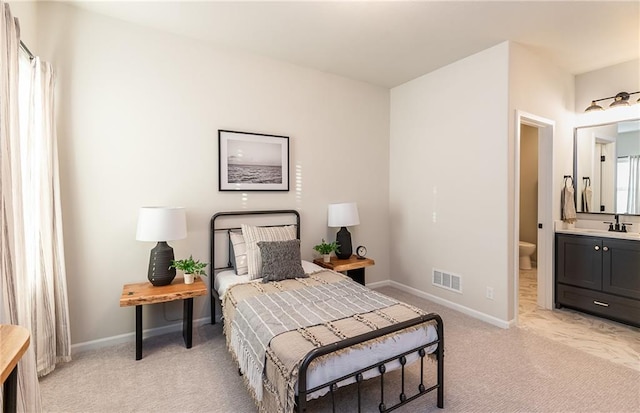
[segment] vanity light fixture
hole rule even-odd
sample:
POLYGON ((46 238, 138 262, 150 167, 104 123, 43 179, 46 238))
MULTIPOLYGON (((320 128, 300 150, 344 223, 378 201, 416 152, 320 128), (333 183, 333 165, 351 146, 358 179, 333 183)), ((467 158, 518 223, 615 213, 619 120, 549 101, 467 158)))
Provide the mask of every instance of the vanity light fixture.
MULTIPOLYGON (((592 101, 590 106, 584 110, 585 112, 605 110, 604 108, 596 103, 597 102, 611 99, 615 100, 608 106, 610 107, 629 106, 629 100, 631 95, 638 94, 640 93, 640 91, 630 93, 626 92, 620 92, 614 96, 593 100, 592 101)), ((640 99, 638 99, 636 103, 640 103, 640 99)))

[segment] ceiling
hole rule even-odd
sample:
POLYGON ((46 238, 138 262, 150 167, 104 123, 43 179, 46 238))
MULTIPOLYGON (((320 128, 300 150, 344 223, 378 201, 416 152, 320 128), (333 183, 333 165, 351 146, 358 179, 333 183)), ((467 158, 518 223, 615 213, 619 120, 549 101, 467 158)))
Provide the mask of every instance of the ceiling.
POLYGON ((519 42, 573 75, 640 58, 640 1, 586 1, 499 1, 495 2, 479 1, 285 1, 281 2, 249 1, 70 1, 84 9, 140 25, 190 37, 225 48, 238 49, 386 87, 393 87, 465 57, 507 40, 519 42))

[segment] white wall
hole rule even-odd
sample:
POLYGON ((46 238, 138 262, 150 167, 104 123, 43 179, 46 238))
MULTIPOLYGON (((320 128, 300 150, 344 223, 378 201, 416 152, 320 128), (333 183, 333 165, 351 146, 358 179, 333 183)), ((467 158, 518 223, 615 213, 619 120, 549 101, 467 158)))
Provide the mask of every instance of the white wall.
POLYGON ((390 177, 391 249, 391 266, 395 281, 433 296, 502 320, 507 320, 507 211, 508 43, 503 43, 391 89, 390 177), (431 285, 431 276, 433 267, 462 276, 463 294, 452 292, 431 285), (486 286, 494 288, 495 300, 485 299, 486 286))
MULTIPOLYGON (((509 178, 508 197, 509 234, 508 275, 508 320, 514 320, 515 314, 516 277, 518 276, 518 255, 517 240, 514 235, 518 219, 518 212, 515 207, 515 193, 516 160, 518 156, 516 149, 516 130, 520 127, 516 123, 515 112, 520 111, 549 120, 554 123, 552 154, 540 153, 540 158, 552 156, 550 205, 552 217, 551 221, 560 219, 560 193, 564 175, 573 175, 574 80, 572 75, 554 66, 527 47, 511 41, 509 49, 509 122, 508 133, 509 147, 508 154, 509 166, 506 173, 509 178)), ((538 245, 538 257, 553 257, 553 238, 551 225, 547 225, 539 234, 549 242, 538 245)), ((541 272, 546 277, 547 285, 552 285, 552 265, 548 265, 541 272)), ((543 217, 544 211, 537 211, 543 217)), ((544 264, 539 261, 537 266, 544 264)))
MULTIPOLYGON (((392 232, 391 266, 397 275, 394 280, 502 325, 512 321, 514 314, 514 278, 517 273, 517 241, 513 235, 518 216, 515 207, 515 114, 517 109, 556 122, 553 146, 554 177, 552 205, 559 205, 559 191, 564 173, 572 173, 573 77, 547 63, 518 43, 505 42, 393 89, 391 93, 391 122, 390 205, 392 232), (433 267, 463 276, 463 295, 432 287, 430 278, 433 267), (494 288, 494 300, 486 299, 486 287, 494 288)), ((554 218, 560 209, 554 208, 554 218)))
MULTIPOLYGON (((553 153, 554 194, 553 205, 560 205, 560 189, 562 185, 564 174, 573 174, 573 134, 574 112, 574 91, 573 76, 554 66, 524 46, 511 41, 510 45, 509 100, 509 109, 510 115, 519 110, 551 120, 555 122, 553 153)), ((510 140, 515 134, 515 116, 509 116, 510 125, 509 130, 510 140)), ((559 207, 554 209, 554 217, 559 219, 560 211, 559 207)))
MULTIPOLYGON (((80 343, 134 331, 134 309, 117 306, 124 282, 145 281, 151 244, 134 240, 138 207, 146 205, 179 205, 187 208, 188 239, 172 242, 178 258, 190 254, 207 261, 209 217, 219 210, 297 208, 302 214, 302 256, 307 259, 313 258, 312 246, 323 237, 333 239, 336 230, 325 227, 327 205, 332 202, 357 201, 362 225, 350 229, 356 246, 364 243, 377 264, 367 269, 367 283, 388 279, 389 261, 388 176, 389 90, 264 58, 219 50, 206 44, 124 23, 62 4, 45 2, 38 4, 38 41, 29 46, 46 60, 51 61, 57 73, 57 112, 63 211, 72 336, 72 343, 80 343), (292 188, 289 193, 218 193, 217 129, 270 133, 290 136, 292 188)), ((181 303, 145 307, 145 328, 167 325, 163 312, 169 320, 181 319, 181 303)), ((208 314, 208 299, 198 298, 195 303, 195 319, 208 314)))

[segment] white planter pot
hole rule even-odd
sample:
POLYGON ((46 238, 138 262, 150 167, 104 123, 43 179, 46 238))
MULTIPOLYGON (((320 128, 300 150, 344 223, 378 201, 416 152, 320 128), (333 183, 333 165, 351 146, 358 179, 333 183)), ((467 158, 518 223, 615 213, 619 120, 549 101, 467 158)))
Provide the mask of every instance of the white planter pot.
POLYGON ((323 257, 323 262, 328 263, 330 262, 330 254, 324 254, 323 257))
POLYGON ((184 274, 184 283, 187 284, 193 284, 195 279, 195 278, 194 274, 184 274))

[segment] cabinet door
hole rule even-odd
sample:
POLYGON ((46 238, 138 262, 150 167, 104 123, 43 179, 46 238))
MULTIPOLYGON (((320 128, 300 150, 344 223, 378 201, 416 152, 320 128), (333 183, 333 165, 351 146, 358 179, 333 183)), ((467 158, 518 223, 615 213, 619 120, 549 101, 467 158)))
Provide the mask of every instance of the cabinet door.
POLYGON ((603 267, 603 280, 602 290, 611 293, 630 298, 640 299, 640 242, 636 241, 630 241, 602 238, 603 267))
POLYGON ((600 238, 562 234, 558 234, 556 238, 556 274, 557 282, 585 288, 600 290, 602 285, 602 265, 601 242, 600 238))

